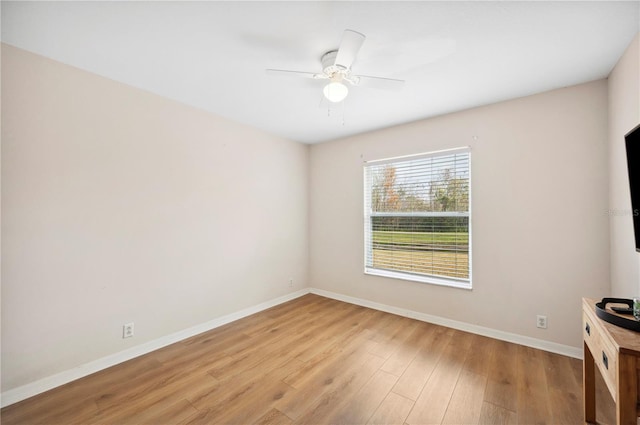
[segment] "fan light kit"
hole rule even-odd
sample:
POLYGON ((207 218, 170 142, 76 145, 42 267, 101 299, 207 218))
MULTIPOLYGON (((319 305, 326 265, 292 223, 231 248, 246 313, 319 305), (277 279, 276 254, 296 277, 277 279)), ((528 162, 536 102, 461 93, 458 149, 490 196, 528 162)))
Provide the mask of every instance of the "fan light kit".
POLYGON ((348 89, 346 85, 338 81, 334 81, 336 82, 331 82, 324 87, 323 92, 326 99, 330 101, 335 103, 340 102, 345 99, 348 94, 348 89))
POLYGON ((360 85, 375 88, 396 90, 402 88, 404 80, 351 74, 351 67, 366 37, 361 33, 351 30, 345 30, 338 50, 330 50, 321 57, 322 73, 316 73, 275 69, 267 69, 267 74, 280 75, 296 75, 314 79, 324 79, 330 82, 323 87, 324 97, 329 101, 335 103, 341 102, 347 97, 349 90, 345 82, 356 87, 360 85))

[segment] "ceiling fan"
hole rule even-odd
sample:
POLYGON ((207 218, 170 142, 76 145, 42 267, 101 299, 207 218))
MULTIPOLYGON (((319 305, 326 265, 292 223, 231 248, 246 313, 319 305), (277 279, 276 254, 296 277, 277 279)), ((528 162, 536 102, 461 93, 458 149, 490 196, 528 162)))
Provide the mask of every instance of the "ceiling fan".
POLYGON ((359 32, 348 29, 344 31, 338 50, 327 51, 321 58, 322 72, 318 73, 276 69, 266 69, 267 73, 271 75, 295 75, 315 79, 330 80, 323 89, 323 93, 326 99, 332 102, 340 102, 345 99, 348 94, 348 88, 345 83, 355 86, 364 86, 383 89, 396 90, 402 88, 405 80, 351 74, 351 68, 366 37, 359 32))

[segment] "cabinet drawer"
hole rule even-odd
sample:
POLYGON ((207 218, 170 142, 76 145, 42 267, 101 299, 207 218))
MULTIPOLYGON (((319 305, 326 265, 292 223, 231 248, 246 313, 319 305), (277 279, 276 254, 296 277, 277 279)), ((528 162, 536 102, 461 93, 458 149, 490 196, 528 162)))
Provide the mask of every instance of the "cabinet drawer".
POLYGON ((614 400, 616 399, 617 387, 617 352, 605 337, 601 335, 598 341, 599 345, 599 351, 592 353, 607 386, 614 400))
POLYGON ((591 320, 587 315, 583 313, 583 338, 594 358, 596 364, 614 400, 616 396, 617 356, 617 352, 602 333, 599 323, 591 320))
POLYGON ((583 340, 588 346, 591 352, 595 358, 596 353, 599 348, 599 333, 588 316, 583 312, 583 340))

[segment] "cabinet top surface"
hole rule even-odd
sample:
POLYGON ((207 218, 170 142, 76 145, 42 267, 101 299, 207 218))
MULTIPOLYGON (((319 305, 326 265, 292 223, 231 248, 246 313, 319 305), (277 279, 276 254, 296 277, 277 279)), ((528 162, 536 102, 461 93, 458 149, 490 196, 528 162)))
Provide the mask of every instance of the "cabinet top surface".
MULTIPOLYGON (((622 328, 607 322, 597 317, 595 310, 595 303, 601 301, 589 298, 583 298, 583 310, 590 315, 593 321, 597 321, 610 337, 613 343, 615 344, 618 351, 640 356, 640 332, 637 332, 622 328)), ((612 311, 608 310, 609 312, 613 313, 612 311)))

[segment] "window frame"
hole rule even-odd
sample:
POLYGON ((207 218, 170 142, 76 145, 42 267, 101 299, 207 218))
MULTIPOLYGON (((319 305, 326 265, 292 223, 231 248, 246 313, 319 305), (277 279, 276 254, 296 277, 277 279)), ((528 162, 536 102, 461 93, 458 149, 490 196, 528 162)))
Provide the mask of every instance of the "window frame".
POLYGON ((472 195, 471 148, 467 146, 456 148, 375 160, 363 161, 363 184, 364 236, 364 274, 437 285, 471 290, 473 286, 472 263, 472 195), (468 262, 469 274, 467 279, 424 274, 405 271, 382 269, 372 267, 367 264, 367 259, 372 257, 373 246, 372 241, 371 218, 376 216, 439 217, 468 217, 468 262), (424 212, 414 213, 410 212, 384 213, 375 213, 366 210, 370 206, 368 201, 371 197, 372 186, 368 180, 367 175, 368 168, 374 165, 392 164, 405 161, 452 155, 459 153, 468 153, 468 210, 464 213, 447 211, 437 212, 424 212))

